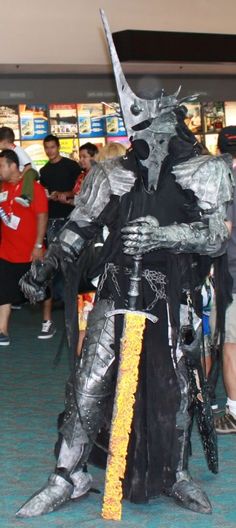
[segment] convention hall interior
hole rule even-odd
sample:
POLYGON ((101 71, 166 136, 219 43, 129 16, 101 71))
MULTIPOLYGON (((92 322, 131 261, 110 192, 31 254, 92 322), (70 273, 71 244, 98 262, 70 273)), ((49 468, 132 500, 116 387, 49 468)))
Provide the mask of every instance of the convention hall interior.
MULTIPOLYGON (((126 80, 135 94, 148 99, 159 97, 161 92, 167 95, 174 94, 180 87, 179 98, 184 98, 192 94, 198 94, 194 101, 187 101, 185 122, 209 155, 218 156, 218 137, 222 128, 236 125, 236 36, 235 32, 236 0, 199 0, 195 2, 187 0, 91 0, 70 0, 12 1, 8 4, 2 0, 0 20, 0 127, 10 127, 14 130, 15 144, 23 148, 32 160, 34 168, 39 172, 48 161, 43 141, 50 133, 59 138, 61 156, 79 160, 79 148, 89 142, 101 149, 115 141, 129 149, 130 144, 122 115, 110 57, 100 13, 101 7, 106 15, 126 80)), ((54 445, 57 439, 57 417, 63 411, 65 384, 74 364, 67 338, 64 301, 56 299, 53 305, 53 320, 56 330, 51 339, 37 339, 42 320, 42 303, 31 304, 27 302, 12 307, 10 318, 10 345, 0 347, 1 405, 1 475, 0 528, 114 528, 236 528, 236 455, 235 434, 217 435, 219 470, 216 475, 208 470, 205 454, 195 418, 193 422, 189 467, 191 475, 207 494, 212 505, 212 514, 205 515, 183 508, 165 494, 144 504, 122 501, 122 516, 120 521, 105 520, 102 516, 105 470, 92 463, 88 466, 93 478, 93 487, 90 493, 79 499, 68 501, 55 511, 41 517, 23 518, 14 516, 22 504, 37 490, 43 487, 55 465, 54 445)), ((221 360, 216 389, 216 406, 212 414, 216 416, 225 409, 226 393, 222 378, 221 360)))

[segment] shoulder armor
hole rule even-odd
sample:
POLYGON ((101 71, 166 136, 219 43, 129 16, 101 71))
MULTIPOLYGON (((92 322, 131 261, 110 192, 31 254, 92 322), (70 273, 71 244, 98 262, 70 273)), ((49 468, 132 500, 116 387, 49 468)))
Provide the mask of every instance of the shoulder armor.
POLYGON ((202 155, 193 158, 181 164, 174 166, 172 171, 176 179, 176 182, 184 189, 189 189, 193 191, 198 201, 199 207, 203 210, 209 210, 217 208, 222 204, 226 203, 232 200, 233 188, 234 183, 233 179, 233 175, 230 167, 223 156, 202 155))
POLYGON ((115 159, 108 160, 95 164, 87 175, 83 182, 80 193, 75 196, 75 208, 70 215, 70 219, 75 221, 81 226, 96 219, 101 213, 109 201, 111 194, 121 196, 127 192, 129 192, 135 181, 135 176, 133 172, 123 168, 119 158, 113 158, 115 159))
POLYGON ((111 194, 122 196, 126 193, 130 191, 134 184, 136 178, 134 172, 123 167, 121 162, 121 158, 115 158, 109 159, 101 163, 103 169, 107 176, 111 190, 111 194))

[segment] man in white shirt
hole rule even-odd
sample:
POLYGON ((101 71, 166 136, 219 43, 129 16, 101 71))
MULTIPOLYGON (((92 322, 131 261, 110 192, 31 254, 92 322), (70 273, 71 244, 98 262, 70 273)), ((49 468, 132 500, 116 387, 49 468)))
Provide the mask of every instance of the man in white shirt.
POLYGON ((25 207, 29 207, 33 199, 33 181, 38 179, 38 175, 36 171, 32 166, 32 161, 28 155, 23 148, 19 146, 14 143, 15 139, 14 131, 9 127, 4 126, 0 128, 0 149, 5 150, 9 149, 14 151, 17 155, 19 160, 19 169, 23 177, 27 172, 27 177, 24 177, 21 196, 17 197, 16 200, 18 203, 25 207))
POLYGON ((19 146, 14 143, 15 139, 14 131, 9 127, 4 126, 0 128, 0 149, 3 150, 9 149, 14 150, 18 157, 20 165, 19 164, 19 169, 22 174, 24 174, 28 169, 32 167, 32 161, 28 155, 23 148, 19 146))

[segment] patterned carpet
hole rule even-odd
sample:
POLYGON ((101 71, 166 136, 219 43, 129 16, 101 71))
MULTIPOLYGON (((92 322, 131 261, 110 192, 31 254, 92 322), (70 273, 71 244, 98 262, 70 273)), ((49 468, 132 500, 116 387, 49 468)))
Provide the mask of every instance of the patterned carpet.
MULTIPOLYGON (((68 371, 68 353, 63 333, 63 310, 54 310, 54 318, 58 331, 52 340, 41 341, 36 338, 40 329, 41 317, 40 309, 26 306, 20 311, 13 312, 11 322, 11 345, 0 349, 1 395, 1 431, 0 528, 56 528, 116 528, 138 528, 236 528, 236 503, 235 499, 236 477, 236 436, 232 435, 225 438, 219 437, 220 465, 220 473, 216 476, 209 473, 206 466, 197 432, 193 433, 193 455, 190 463, 191 473, 207 492, 213 506, 213 514, 209 516, 192 513, 176 505, 171 499, 163 497, 149 505, 141 506, 123 502, 123 517, 120 523, 102 520, 100 515, 102 494, 91 494, 79 501, 67 503, 61 510, 40 518, 21 520, 15 519, 15 512, 29 496, 43 485, 54 465, 53 447, 56 436, 56 417, 63 407, 64 384, 68 371), (58 346, 62 348, 61 361, 57 367, 53 367, 53 360, 58 350, 58 346)), ((91 466, 91 471, 94 477, 94 487, 103 491, 104 472, 91 466)), ((219 392, 222 403, 224 396, 222 387, 219 392)))

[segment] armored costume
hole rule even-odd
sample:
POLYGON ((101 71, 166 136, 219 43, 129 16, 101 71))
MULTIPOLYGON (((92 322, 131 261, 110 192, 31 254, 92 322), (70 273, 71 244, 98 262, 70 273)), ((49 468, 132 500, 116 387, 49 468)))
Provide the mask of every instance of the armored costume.
POLYGON ((26 517, 43 514, 54 510, 67 500, 80 497, 90 489, 92 478, 84 469, 92 446, 104 421, 108 406, 113 396, 119 356, 119 344, 122 331, 122 317, 105 317, 112 308, 125 308, 133 254, 143 255, 142 280, 142 291, 136 307, 158 316, 158 324, 147 323, 141 359, 132 430, 130 438, 124 489, 124 496, 134 502, 145 502, 163 492, 168 494, 188 508, 204 513, 211 513, 211 505, 206 495, 188 474, 188 462, 191 396, 189 389, 191 382, 186 367, 188 347, 181 346, 179 337, 187 314, 187 297, 191 298, 195 311, 200 313, 200 292, 202 283, 209 269, 209 258, 220 253, 222 245, 228 234, 225 224, 225 211, 232 194, 231 172, 223 157, 203 156, 199 145, 184 123, 185 110, 177 93, 167 97, 163 92, 158 99, 146 101, 135 96, 127 85, 118 60, 105 18, 103 18, 111 52, 118 90, 128 133, 132 134, 132 147, 124 158, 109 160, 95 166, 88 175, 76 200, 76 207, 57 241, 50 248, 43 263, 33 265, 31 273, 21 282, 25 294, 37 301, 43 294, 47 279, 63 259, 76 261, 86 243, 103 224, 109 225, 110 234, 105 244, 100 267, 96 272, 101 274, 94 308, 90 315, 81 358, 77 368, 75 385, 72 376, 67 385, 64 419, 60 429, 63 438, 55 470, 45 487, 30 499, 18 512, 18 516, 26 517))

